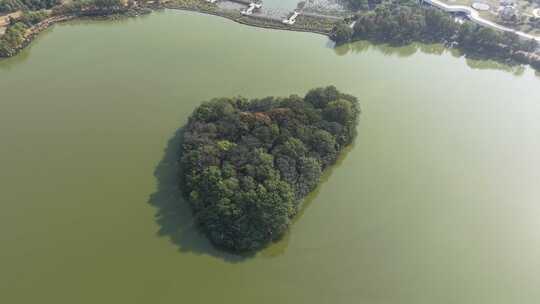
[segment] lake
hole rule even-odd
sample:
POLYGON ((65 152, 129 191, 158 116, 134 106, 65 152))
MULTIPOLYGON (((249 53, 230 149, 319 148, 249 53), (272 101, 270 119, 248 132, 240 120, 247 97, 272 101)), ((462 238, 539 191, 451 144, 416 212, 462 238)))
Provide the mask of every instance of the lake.
POLYGON ((326 37, 314 34, 266 30, 240 25, 222 18, 178 11, 167 11, 116 22, 73 22, 52 27, 17 57, 0 61, 0 303, 250 303, 459 304, 538 303, 540 296, 540 101, 540 80, 530 68, 515 69, 486 62, 468 61, 437 46, 388 47, 359 43, 334 49, 326 37), (200 102, 218 96, 243 95, 249 97, 306 93, 309 88, 331 84, 358 97, 363 110, 357 139, 306 202, 289 235, 250 259, 216 252, 195 229, 188 208, 181 202, 176 176, 177 132, 200 102))

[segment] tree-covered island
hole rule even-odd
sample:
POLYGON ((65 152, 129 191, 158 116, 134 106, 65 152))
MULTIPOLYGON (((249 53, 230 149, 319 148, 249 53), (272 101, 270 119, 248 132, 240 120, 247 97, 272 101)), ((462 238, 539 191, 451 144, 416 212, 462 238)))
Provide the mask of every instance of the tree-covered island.
POLYGON ((192 208, 196 222, 215 246, 234 252, 248 252, 260 249, 281 237, 290 225, 291 219, 298 211, 302 199, 317 186, 322 172, 336 161, 340 151, 354 140, 360 111, 357 99, 353 96, 341 93, 334 86, 310 90, 304 98, 294 95, 284 98, 271 97, 249 100, 240 97, 232 98, 220 98, 204 103, 193 112, 185 129, 181 153, 181 187, 192 208))

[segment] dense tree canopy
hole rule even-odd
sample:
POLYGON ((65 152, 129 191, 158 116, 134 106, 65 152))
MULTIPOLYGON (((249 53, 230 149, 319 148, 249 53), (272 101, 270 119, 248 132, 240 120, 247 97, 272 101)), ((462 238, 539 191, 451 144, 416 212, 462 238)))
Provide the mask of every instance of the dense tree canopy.
POLYGON ((330 35, 330 38, 334 41, 339 44, 341 43, 345 43, 351 40, 353 35, 353 29, 346 24, 344 23, 338 23, 333 29, 330 35))
POLYGON ((11 12, 19 10, 35 10, 48 9, 56 5, 60 4, 60 0, 0 0, 0 13, 4 13, 11 12))
POLYGON ((338 43, 342 43, 352 40, 368 40, 378 42, 389 43, 395 45, 402 45, 417 41, 422 42, 452 44, 468 55, 506 60, 511 59, 523 63, 534 63, 523 54, 533 52, 539 46, 535 40, 524 40, 514 33, 497 31, 490 28, 477 25, 469 21, 460 24, 455 21, 453 16, 435 8, 418 5, 417 1, 407 0, 387 0, 367 11, 358 12, 352 35, 346 34, 342 25, 337 25, 331 38, 338 43))
POLYGON ((335 161, 341 149, 353 141, 360 111, 356 97, 341 93, 334 87, 311 89, 304 98, 295 95, 285 98, 268 97, 249 101, 243 98, 219 98, 203 104, 193 112, 185 129, 181 160, 182 188, 192 207, 197 223, 215 245, 233 251, 240 252, 256 250, 281 237, 290 224, 290 219, 297 213, 301 199, 316 187, 323 170, 335 161))
POLYGON ((349 8, 354 11, 359 10, 364 10, 377 5, 381 3, 382 0, 343 0, 342 2, 349 8))
POLYGON ((47 17, 46 13, 40 12, 24 12, 20 19, 16 21, 12 20, 6 31, 4 35, 0 37, 0 57, 6 57, 14 55, 17 51, 22 45, 25 39, 25 35, 28 28, 38 23, 47 17))

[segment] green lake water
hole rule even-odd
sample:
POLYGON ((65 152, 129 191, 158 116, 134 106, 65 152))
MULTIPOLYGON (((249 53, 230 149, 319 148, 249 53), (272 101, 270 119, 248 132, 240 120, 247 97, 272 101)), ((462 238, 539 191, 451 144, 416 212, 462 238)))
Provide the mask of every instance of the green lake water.
POLYGON ((266 9, 283 11, 292 12, 295 8, 296 10, 298 3, 302 0, 263 0, 263 7, 266 9))
POLYGON ((326 37, 313 34, 266 30, 243 26, 218 17, 173 11, 117 22, 75 22, 54 26, 17 57, 0 62, 0 303, 13 304, 159 303, 460 304, 535 304, 540 302, 540 80, 531 69, 512 69, 487 62, 468 61, 434 46, 391 48, 360 43, 333 50, 326 37), (287 237, 252 258, 241 258, 216 252, 194 229, 189 210, 181 202, 175 176, 176 132, 199 102, 217 96, 241 95, 255 97, 306 93, 309 88, 330 84, 359 97, 363 109, 358 139, 310 197, 287 237))

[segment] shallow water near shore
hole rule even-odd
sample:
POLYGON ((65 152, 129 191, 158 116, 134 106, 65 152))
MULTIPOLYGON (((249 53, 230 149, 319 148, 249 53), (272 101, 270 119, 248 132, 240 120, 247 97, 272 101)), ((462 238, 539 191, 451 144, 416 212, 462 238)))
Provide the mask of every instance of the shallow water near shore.
POLYGON ((263 7, 271 9, 290 10, 290 11, 294 10, 297 6, 297 4, 302 1, 300 0, 265 0, 267 1, 263 1, 263 7))
POLYGON ((515 69, 480 61, 467 61, 435 46, 391 48, 360 43, 333 49, 325 36, 248 27, 214 16, 168 10, 118 22, 76 22, 54 25, 18 56, 0 62, 0 303, 218 303, 492 304, 503 303, 536 304, 540 298, 540 188, 538 182, 540 175, 540 80, 530 68, 515 69), (287 237, 252 257, 233 256, 214 250, 194 228, 189 210, 182 202, 177 185, 175 159, 178 149, 178 129, 201 101, 218 96, 242 95, 252 97, 304 94, 309 88, 331 84, 359 97, 363 111, 357 139, 309 198, 287 237))

